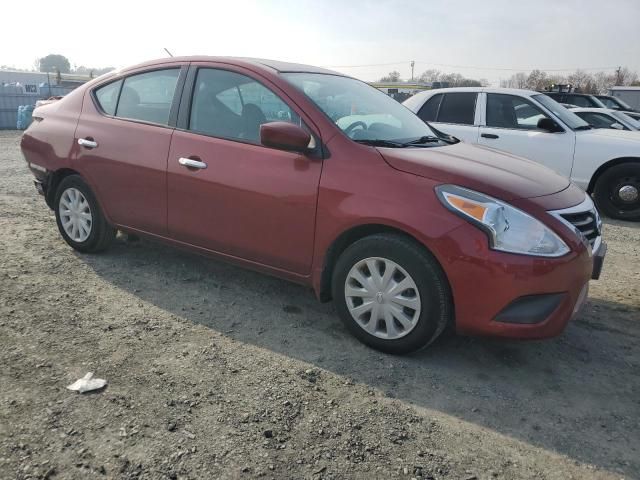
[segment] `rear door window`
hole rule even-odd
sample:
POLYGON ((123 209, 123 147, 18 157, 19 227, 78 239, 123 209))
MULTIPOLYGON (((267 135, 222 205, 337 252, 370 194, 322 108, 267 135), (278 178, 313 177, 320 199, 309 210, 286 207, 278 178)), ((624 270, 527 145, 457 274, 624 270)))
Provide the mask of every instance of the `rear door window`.
POLYGON ((118 80, 98 88, 95 92, 95 97, 100 107, 105 114, 112 116, 115 114, 120 88, 122 84, 122 80, 118 80))
POLYGON ((158 70, 125 77, 116 111, 115 116, 163 125, 167 125, 168 123, 180 69, 158 70))
POLYGON ((439 109, 436 122, 469 125, 473 125, 474 123, 476 101, 477 97, 477 93, 473 92, 460 92, 456 93, 449 93, 445 94, 439 109))
POLYGON ((417 115, 424 121, 432 122, 436 120, 438 111, 444 94, 436 94, 425 102, 417 115))

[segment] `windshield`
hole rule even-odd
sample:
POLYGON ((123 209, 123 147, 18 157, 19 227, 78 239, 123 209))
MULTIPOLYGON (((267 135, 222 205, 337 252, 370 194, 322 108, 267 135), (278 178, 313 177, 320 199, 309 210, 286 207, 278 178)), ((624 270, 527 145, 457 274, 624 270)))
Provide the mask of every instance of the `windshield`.
POLYGON ((420 139, 437 137, 436 133, 411 111, 387 95, 363 82, 350 78, 336 75, 307 73, 287 73, 282 74, 289 82, 302 91, 348 136, 355 141, 380 141, 401 143, 412 142, 420 143, 420 139))
POLYGON ((640 122, 620 111, 614 111, 611 111, 611 115, 615 117, 617 119, 625 124, 632 126, 636 130, 640 129, 640 122))
POLYGON ((611 108, 616 108, 620 107, 626 110, 632 110, 632 107, 622 100, 618 98, 606 96, 598 97, 602 102, 611 108))
POLYGON ((532 97, 557 117, 570 128, 574 130, 577 129, 581 129, 590 128, 589 124, 572 112, 548 96, 543 94, 539 94, 532 97))

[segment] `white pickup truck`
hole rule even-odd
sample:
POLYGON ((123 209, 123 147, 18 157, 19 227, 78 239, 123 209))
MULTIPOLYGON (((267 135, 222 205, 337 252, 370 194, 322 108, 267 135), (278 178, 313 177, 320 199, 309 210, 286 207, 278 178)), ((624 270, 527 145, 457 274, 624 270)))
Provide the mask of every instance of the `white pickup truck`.
POLYGON ((540 163, 571 179, 574 183, 591 194, 601 212, 612 218, 631 220, 640 220, 640 136, 636 132, 596 129, 546 95, 534 91, 514 89, 470 87, 427 90, 407 99, 404 104, 422 119, 441 131, 469 143, 482 145, 511 153, 540 163))

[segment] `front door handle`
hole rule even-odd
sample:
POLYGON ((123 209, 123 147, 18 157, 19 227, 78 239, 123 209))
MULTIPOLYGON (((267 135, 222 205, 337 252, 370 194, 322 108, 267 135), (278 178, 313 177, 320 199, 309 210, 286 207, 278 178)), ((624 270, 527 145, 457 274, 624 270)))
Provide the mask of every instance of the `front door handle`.
POLYGON ((206 163, 196 159, 190 158, 186 158, 182 157, 178 159, 179 163, 179 164, 184 166, 188 168, 197 169, 204 169, 208 168, 206 163))
POLYGON ((498 139, 499 137, 498 135, 494 134, 487 133, 483 133, 482 132, 481 137, 491 139, 498 139))
POLYGON ((81 146, 86 147, 84 148, 92 149, 98 147, 98 143, 94 140, 92 138, 88 137, 89 138, 82 138, 78 139, 77 143, 81 146))

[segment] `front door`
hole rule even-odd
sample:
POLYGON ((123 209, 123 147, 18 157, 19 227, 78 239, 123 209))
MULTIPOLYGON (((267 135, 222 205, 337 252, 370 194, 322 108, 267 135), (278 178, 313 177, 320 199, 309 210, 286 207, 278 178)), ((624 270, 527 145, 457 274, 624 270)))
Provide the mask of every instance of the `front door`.
POLYGON ((485 121, 485 125, 480 127, 480 133, 478 143, 529 159, 546 166, 566 177, 570 177, 572 167, 575 142, 575 134, 569 130, 558 133, 552 133, 537 128, 538 119, 548 116, 536 105, 523 97, 514 95, 487 93, 485 121))
POLYGON ((169 235, 177 240, 235 257, 299 274, 308 274, 311 267, 317 197, 322 161, 307 155, 264 147, 259 142, 259 125, 271 121, 286 121, 303 125, 300 115, 268 87, 248 75, 236 71, 201 67, 192 76, 194 81, 186 89, 193 88, 191 104, 181 129, 175 131, 171 144, 168 162, 168 217, 169 235))

